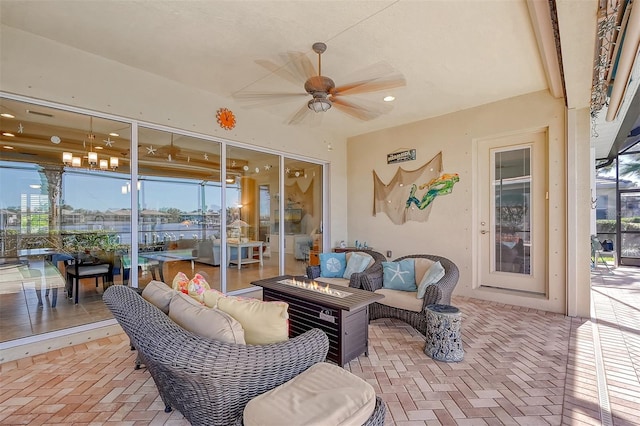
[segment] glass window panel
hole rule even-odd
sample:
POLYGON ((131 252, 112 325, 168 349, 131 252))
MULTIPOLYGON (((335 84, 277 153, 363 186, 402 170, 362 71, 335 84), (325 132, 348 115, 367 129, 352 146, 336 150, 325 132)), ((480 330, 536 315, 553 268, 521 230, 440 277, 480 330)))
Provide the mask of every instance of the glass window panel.
MULTIPOLYGON (((188 136, 140 127, 139 131, 138 186, 138 237, 139 247, 138 260, 139 264, 138 279, 141 287, 153 279, 160 280, 170 285, 178 274, 183 272, 189 281, 197 273, 202 274, 212 288, 221 289, 220 264, 220 224, 221 202, 220 163, 220 144, 188 136)), ((125 190, 131 191, 130 183, 125 190)))
POLYGON ((530 172, 531 152, 530 148, 521 148, 513 150, 494 152, 494 184, 493 188, 495 207, 495 267, 496 271, 524 274, 530 274, 531 230, 531 177, 530 172))
POLYGON ((615 248, 616 236, 617 199, 616 182, 616 163, 615 159, 612 163, 596 169, 596 196, 595 200, 596 216, 596 230, 599 241, 607 240, 612 242, 615 248))
POLYGON ((627 154, 623 154, 619 155, 619 185, 620 189, 636 189, 640 188, 640 153, 631 153, 627 154))
POLYGON ((226 199, 227 227, 225 235, 226 250, 228 263, 226 288, 228 292, 249 288, 251 282, 266 276, 279 276, 280 251, 278 244, 278 230, 273 210, 277 208, 277 194, 279 186, 279 156, 227 145, 227 189, 226 199))
POLYGON ((120 186, 129 179, 129 165, 126 154, 130 146, 130 124, 7 99, 0 98, 2 111, 10 111, 14 117, 1 117, 0 128, 16 130, 11 137, 3 136, 0 154, 0 212, 1 258, 20 261, 11 274, 2 274, 0 304, 10 303, 14 310, 10 320, 4 322, 3 341, 90 323, 112 317, 102 302, 102 292, 111 282, 118 284, 125 282, 121 259, 131 242, 130 223, 130 203, 128 199, 121 199, 120 186), (81 260, 83 266, 104 265, 107 272, 97 285, 95 279, 72 280, 67 286, 67 272, 73 272, 81 260), (76 157, 75 165, 66 157, 76 157))
POLYGON ((621 236, 622 247, 621 248, 621 253, 622 257, 633 258, 640 259, 640 233, 623 233, 621 236))
POLYGON ((284 223, 285 241, 286 245, 285 270, 287 274, 302 275, 306 273, 305 269, 308 264, 318 265, 318 255, 322 250, 321 224, 322 216, 322 165, 293 159, 285 158, 285 175, 284 223))

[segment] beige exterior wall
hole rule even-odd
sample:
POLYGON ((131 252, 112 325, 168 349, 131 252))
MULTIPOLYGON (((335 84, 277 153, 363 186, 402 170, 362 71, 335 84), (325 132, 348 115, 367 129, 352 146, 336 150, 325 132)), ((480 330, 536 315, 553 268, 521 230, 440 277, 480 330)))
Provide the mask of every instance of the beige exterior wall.
POLYGON ((547 91, 542 91, 398 127, 349 138, 347 149, 349 159, 348 178, 348 219, 349 241, 364 240, 382 254, 391 249, 394 258, 413 253, 425 253, 442 255, 454 261, 460 269, 460 278, 455 294, 558 312, 565 313, 567 284, 566 271, 567 208, 566 203, 566 155, 565 107, 562 100, 552 98, 547 91), (475 149, 478 140, 545 129, 548 136, 547 166, 549 199, 548 204, 547 297, 531 296, 521 293, 479 287, 476 269, 478 227, 475 223, 476 195, 474 191, 474 176, 476 168, 475 149), (444 173, 459 173, 460 177, 451 194, 439 197, 433 202, 429 220, 425 222, 408 222, 402 225, 394 225, 384 213, 373 217, 373 170, 385 183, 389 181, 399 166, 407 170, 414 170, 425 164, 441 150, 443 155, 444 173), (417 150, 417 161, 386 165, 386 155, 395 151, 412 148, 417 150))

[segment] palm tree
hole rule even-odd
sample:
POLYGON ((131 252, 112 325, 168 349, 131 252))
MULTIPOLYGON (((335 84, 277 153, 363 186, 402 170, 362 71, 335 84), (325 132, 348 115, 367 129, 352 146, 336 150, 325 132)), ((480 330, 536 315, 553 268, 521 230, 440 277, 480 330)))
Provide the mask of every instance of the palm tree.
POLYGON ((638 162, 627 162, 629 163, 621 164, 620 167, 620 175, 622 176, 629 175, 627 176, 635 175, 640 177, 640 163, 638 162))

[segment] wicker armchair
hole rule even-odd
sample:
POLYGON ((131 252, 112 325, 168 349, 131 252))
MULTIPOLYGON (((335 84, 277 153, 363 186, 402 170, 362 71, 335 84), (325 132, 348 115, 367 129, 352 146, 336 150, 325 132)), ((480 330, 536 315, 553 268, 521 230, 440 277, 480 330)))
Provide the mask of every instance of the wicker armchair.
POLYGON ((130 339, 153 378, 168 412, 173 408, 177 408, 192 425, 214 425, 227 426, 235 423, 242 413, 245 406, 252 398, 286 382, 315 364, 325 360, 328 349, 328 339, 325 333, 316 328, 285 342, 261 346, 229 344, 195 335, 178 326, 157 308, 146 301, 131 288, 124 286, 111 286, 104 292, 103 299, 130 339))
MULTIPOLYGON (((382 285, 383 273, 382 262, 386 260, 385 256, 378 252, 371 250, 351 250, 366 253, 372 256, 374 260, 374 264, 361 273, 353 273, 350 278, 349 283, 349 287, 356 288, 361 288, 365 289, 370 288, 380 288, 382 285)), ((306 269, 307 278, 314 279, 320 277, 320 266, 317 265, 313 266, 308 266, 306 269)))
MULTIPOLYGON (((425 309, 428 304, 451 304, 451 296, 459 278, 459 271, 456 265, 450 260, 441 256, 431 255, 408 255, 394 260, 398 261, 409 258, 425 258, 440 262, 445 271, 445 275, 434 285, 427 286, 427 291, 423 299, 422 311, 418 312, 387 306, 376 302, 369 306, 369 319, 373 320, 381 318, 394 318, 399 319, 407 323, 424 335, 426 335, 427 322, 425 309)), ((366 282, 363 288, 370 291, 374 291, 382 288, 382 279, 380 283, 375 285, 369 285, 371 282, 366 282)))

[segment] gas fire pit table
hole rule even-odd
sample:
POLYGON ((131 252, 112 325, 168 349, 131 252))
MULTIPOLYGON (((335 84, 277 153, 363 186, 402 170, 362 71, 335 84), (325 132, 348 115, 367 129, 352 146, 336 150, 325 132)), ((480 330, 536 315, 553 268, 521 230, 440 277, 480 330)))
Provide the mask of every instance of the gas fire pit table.
POLYGON ((327 359, 339 365, 343 366, 363 353, 368 356, 368 323, 369 317, 368 308, 370 304, 385 297, 369 291, 347 287, 316 282, 305 277, 296 277, 289 275, 285 275, 266 279, 254 281, 250 284, 263 287, 263 301, 283 301, 289 303, 289 337, 294 337, 314 328, 318 328, 324 331, 329 339, 329 348, 327 359))

